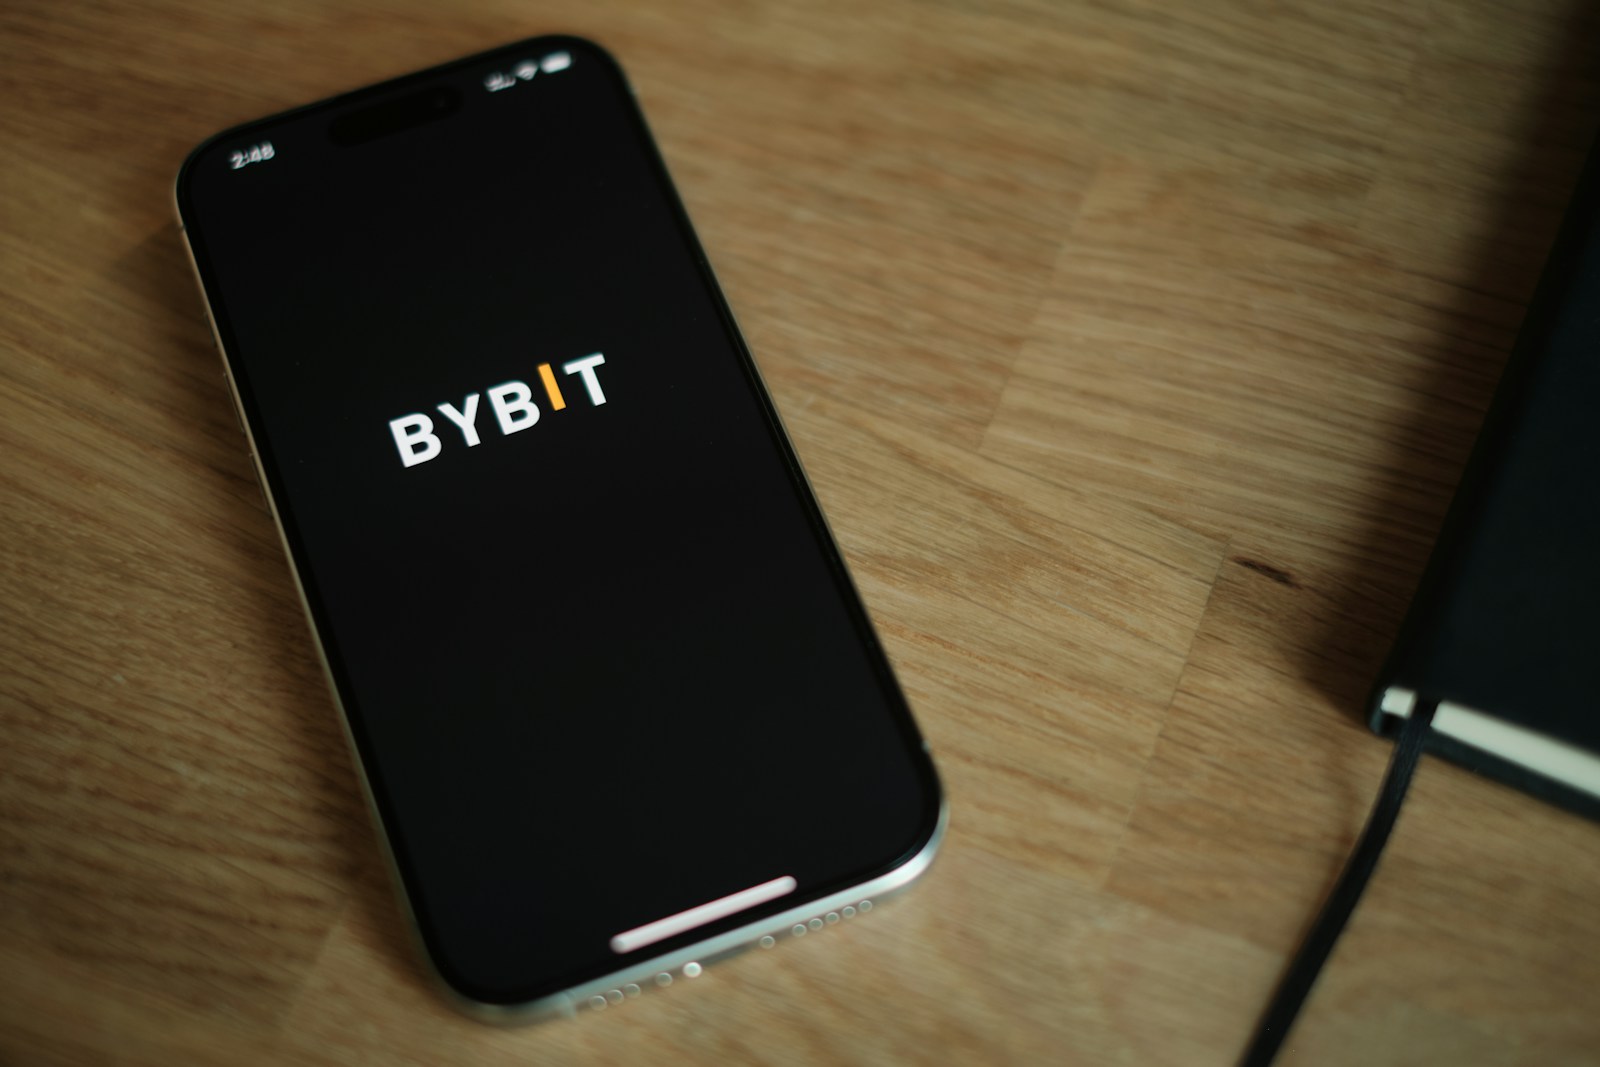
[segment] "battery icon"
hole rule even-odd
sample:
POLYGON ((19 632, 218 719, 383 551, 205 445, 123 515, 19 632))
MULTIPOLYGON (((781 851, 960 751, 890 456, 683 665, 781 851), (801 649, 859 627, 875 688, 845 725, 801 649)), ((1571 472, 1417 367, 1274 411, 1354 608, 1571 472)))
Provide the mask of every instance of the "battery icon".
POLYGON ((540 61, 539 68, 546 74, 558 72, 566 69, 571 65, 572 59, 570 53, 563 51, 549 54, 540 61))

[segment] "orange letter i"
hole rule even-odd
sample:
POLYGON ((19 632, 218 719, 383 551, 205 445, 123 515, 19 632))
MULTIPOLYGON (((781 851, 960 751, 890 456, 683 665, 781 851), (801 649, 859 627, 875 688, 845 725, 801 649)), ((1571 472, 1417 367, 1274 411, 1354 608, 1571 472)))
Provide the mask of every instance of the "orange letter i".
POLYGON ((550 364, 546 363, 538 366, 539 374, 550 401, 552 410, 557 411, 562 410, 566 406, 550 364))

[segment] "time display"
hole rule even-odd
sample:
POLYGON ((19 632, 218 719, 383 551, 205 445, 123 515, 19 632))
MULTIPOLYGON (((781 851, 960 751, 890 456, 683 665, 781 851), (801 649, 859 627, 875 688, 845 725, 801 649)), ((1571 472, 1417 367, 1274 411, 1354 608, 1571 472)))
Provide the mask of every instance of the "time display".
POLYGON ((230 169, 237 170, 252 164, 272 159, 275 155, 275 149, 270 141, 263 141, 242 150, 234 150, 228 154, 230 169))

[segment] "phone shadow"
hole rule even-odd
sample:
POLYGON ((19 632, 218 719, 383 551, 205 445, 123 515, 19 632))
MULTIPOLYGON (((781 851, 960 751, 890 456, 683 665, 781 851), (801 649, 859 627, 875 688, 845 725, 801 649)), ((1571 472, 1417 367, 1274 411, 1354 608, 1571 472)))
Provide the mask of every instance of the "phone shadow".
POLYGON ((1308 644, 1299 650, 1304 677, 1339 706, 1365 722, 1369 692, 1393 643, 1423 571, 1488 408, 1596 130, 1600 110, 1593 73, 1600 48, 1600 10, 1585 0, 1563 14, 1543 82, 1520 108, 1516 149, 1493 185, 1498 191, 1490 221, 1475 244, 1454 306, 1444 312, 1433 340, 1414 359, 1418 372, 1415 407, 1391 440, 1390 458, 1356 539, 1352 564, 1334 580, 1329 612, 1308 644))

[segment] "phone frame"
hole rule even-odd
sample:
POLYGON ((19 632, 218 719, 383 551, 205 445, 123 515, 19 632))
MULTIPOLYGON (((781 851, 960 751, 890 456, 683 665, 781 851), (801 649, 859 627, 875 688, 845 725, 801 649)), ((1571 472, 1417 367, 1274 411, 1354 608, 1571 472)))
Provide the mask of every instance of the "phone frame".
POLYGON ((360 784, 392 882, 431 983, 460 1011, 487 1022, 506 1023, 575 1015, 582 1008, 602 1009, 683 977, 695 978, 704 966, 758 945, 771 948, 786 937, 802 937, 871 910, 875 904, 904 890, 929 868, 948 830, 949 804, 927 746, 916 725, 816 494, 690 218, 624 70, 607 49, 590 40, 566 35, 538 35, 229 127, 200 142, 185 159, 173 186, 174 207, 183 241, 266 507, 274 522, 360 784), (376 768, 343 701, 339 672, 329 658, 319 603, 307 592, 296 536, 285 523, 274 489, 275 476, 256 439, 257 418, 236 378, 227 332, 213 305, 213 293, 220 295, 185 214, 185 184, 197 160, 221 141, 247 140, 287 119, 401 93, 426 80, 487 62, 504 53, 573 44, 605 60, 626 91, 630 120, 721 319, 724 329, 796 488, 806 515, 817 528, 830 566, 847 591, 846 606, 875 662, 886 673, 911 730, 919 737, 928 787, 937 799, 937 812, 924 842, 883 873, 849 887, 657 955, 634 960, 603 975, 527 1001, 502 1003, 474 999, 457 988, 439 967, 425 927, 415 912, 403 864, 394 851, 390 823, 369 776, 376 768))

